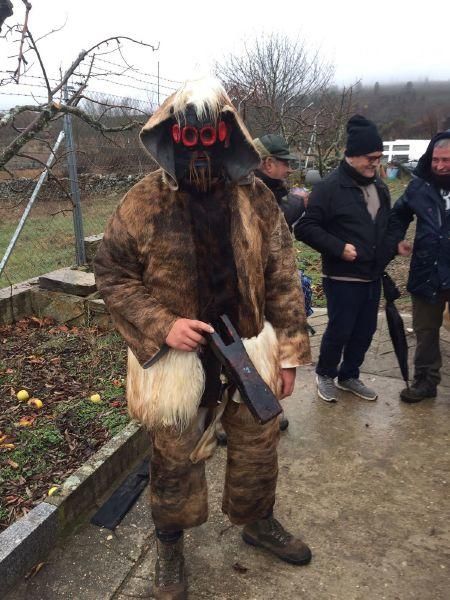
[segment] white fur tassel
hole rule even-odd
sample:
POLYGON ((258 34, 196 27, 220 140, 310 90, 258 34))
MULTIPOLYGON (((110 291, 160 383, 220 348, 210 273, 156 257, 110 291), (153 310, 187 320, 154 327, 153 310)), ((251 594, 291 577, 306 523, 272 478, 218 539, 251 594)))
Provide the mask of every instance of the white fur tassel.
MULTIPOLYGON (((248 339, 243 339, 244 346, 250 358, 259 374, 263 380, 277 397, 279 397, 280 387, 281 383, 279 369, 279 347, 275 330, 270 323, 266 321, 264 325, 263 329, 259 335, 248 339)), ((237 390, 231 399, 238 402, 242 401, 237 390)))
MULTIPOLYGON (((127 395, 130 416, 150 428, 161 426, 173 426, 180 430, 184 429, 196 415, 205 385, 205 374, 200 360, 196 352, 187 352, 170 349, 168 353, 147 369, 143 369, 132 352, 128 351, 127 395)), ((242 339, 249 356, 262 378, 276 396, 279 396, 280 383, 279 368, 279 347, 276 334, 270 323, 266 322, 263 329, 259 335, 249 339, 242 339)), ((240 394, 236 392, 231 399, 240 402, 240 394)))
POLYGON ((131 417, 137 420, 150 428, 158 426, 175 426, 182 431, 196 415, 205 384, 205 374, 200 360, 196 352, 185 352, 172 349, 148 369, 143 369, 132 352, 128 349, 128 363, 127 386, 128 409, 131 417))

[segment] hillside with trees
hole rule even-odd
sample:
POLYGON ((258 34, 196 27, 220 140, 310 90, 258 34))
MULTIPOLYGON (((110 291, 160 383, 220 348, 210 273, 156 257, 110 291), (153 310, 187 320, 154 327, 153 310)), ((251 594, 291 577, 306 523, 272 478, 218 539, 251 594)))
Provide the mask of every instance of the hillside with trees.
POLYGON ((438 131, 445 129, 450 129, 450 80, 441 82, 423 81, 411 81, 387 84, 377 82, 371 86, 356 85, 354 89, 352 107, 355 112, 359 112, 372 119, 376 122, 384 139, 429 139, 438 131))

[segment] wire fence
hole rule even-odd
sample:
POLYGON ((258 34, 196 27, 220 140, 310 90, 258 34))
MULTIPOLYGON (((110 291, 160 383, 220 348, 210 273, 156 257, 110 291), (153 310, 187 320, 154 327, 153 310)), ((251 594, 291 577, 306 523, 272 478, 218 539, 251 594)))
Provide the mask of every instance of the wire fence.
MULTIPOLYGON (((100 234, 123 194, 137 181, 156 166, 140 144, 138 136, 140 128, 138 124, 128 131, 102 134, 78 118, 69 118, 73 141, 73 152, 67 134, 67 125, 62 118, 51 123, 50 127, 23 148, 20 156, 9 161, 7 166, 14 176, 13 180, 5 172, 0 172, 0 261, 9 248, 25 210, 29 213, 0 276, 0 289, 60 268, 77 264, 76 224, 73 219, 77 212, 73 186, 79 190, 81 223, 81 230, 84 236, 100 234), (30 199, 61 131, 65 132, 64 139, 55 155, 55 161, 33 204, 29 206, 30 199), (71 172, 71 161, 76 170, 71 172)), ((157 108, 152 102, 91 92, 81 106, 93 118, 111 126, 121 126, 132 120, 143 122, 157 108)), ((0 147, 6 147, 18 133, 11 127, 3 127, 0 131, 0 147)), ((27 127, 27 114, 16 120, 16 126, 27 127)))

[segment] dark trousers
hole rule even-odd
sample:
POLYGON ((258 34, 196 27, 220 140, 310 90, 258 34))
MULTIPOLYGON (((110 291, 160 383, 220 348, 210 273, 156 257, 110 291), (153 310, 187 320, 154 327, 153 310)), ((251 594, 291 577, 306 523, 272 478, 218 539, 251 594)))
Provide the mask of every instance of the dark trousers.
POLYGON ((316 369, 317 374, 334 378, 338 376, 339 381, 359 377, 359 370, 377 327, 377 319, 381 287, 381 281, 365 282, 351 282, 334 280, 329 278, 323 278, 323 287, 327 300, 328 322, 321 344, 319 359, 316 369))
POLYGON ((414 379, 417 381, 424 380, 433 385, 438 385, 440 381, 440 370, 442 363, 439 341, 440 329, 443 321, 443 317, 446 301, 446 296, 440 295, 436 303, 429 303, 418 296, 412 295, 413 317, 413 327, 417 342, 414 359, 414 379))

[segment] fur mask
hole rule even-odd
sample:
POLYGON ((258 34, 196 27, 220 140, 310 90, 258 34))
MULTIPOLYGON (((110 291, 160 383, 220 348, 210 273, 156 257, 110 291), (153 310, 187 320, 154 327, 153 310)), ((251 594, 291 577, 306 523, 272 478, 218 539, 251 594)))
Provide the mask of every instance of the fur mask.
POLYGON ((244 179, 259 165, 260 159, 249 133, 232 104, 221 84, 215 78, 188 82, 161 105, 142 129, 140 137, 145 148, 166 173, 171 189, 178 189, 180 181, 185 179, 195 181, 200 174, 199 184, 210 176, 223 175, 234 183, 244 179), (209 161, 200 155, 194 159, 194 166, 197 173, 189 174, 192 157, 192 152, 188 159, 184 148, 182 157, 176 149, 177 144, 173 137, 173 126, 178 125, 181 129, 195 119, 198 124, 207 123, 218 127, 222 121, 227 129, 227 139, 209 154, 209 161), (205 169, 201 176, 198 169, 205 169))

